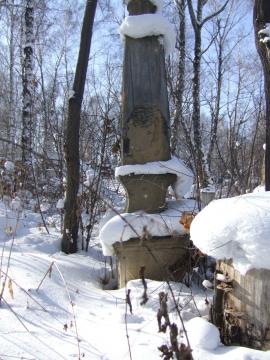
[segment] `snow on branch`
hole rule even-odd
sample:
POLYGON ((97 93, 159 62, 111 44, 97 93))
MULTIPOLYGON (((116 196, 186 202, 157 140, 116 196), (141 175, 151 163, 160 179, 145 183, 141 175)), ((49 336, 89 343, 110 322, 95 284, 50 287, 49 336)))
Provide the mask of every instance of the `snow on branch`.
POLYGON ((143 38, 149 36, 164 36, 164 46, 165 54, 168 55, 174 50, 176 41, 176 34, 173 25, 166 20, 162 15, 155 13, 157 14, 145 14, 141 15, 127 16, 124 20, 119 29, 119 32, 123 37, 128 36, 135 39, 139 38, 143 38))

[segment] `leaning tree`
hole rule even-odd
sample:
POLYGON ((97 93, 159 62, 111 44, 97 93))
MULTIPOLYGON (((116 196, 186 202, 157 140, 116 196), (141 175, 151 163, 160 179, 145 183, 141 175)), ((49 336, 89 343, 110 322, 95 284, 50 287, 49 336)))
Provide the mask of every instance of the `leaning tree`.
POLYGON ((65 205, 63 237, 62 238, 61 250, 67 254, 77 252, 77 243, 79 224, 79 216, 78 195, 80 172, 79 141, 79 136, 81 109, 84 91, 91 44, 93 26, 97 2, 97 0, 87 0, 81 33, 81 37, 79 53, 73 86, 73 92, 69 99, 68 108, 68 116, 65 137, 65 142, 64 146, 67 170, 67 185, 65 205))

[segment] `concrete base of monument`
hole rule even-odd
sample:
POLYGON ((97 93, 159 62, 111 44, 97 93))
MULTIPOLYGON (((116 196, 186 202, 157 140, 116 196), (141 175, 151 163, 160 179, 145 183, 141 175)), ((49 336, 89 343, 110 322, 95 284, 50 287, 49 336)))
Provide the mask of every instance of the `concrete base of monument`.
POLYGON ((217 263, 215 285, 215 292, 211 315, 212 315, 212 321, 220 330, 222 342, 228 345, 240 344, 254 349, 265 350, 270 350, 270 322, 269 309, 270 287, 269 281, 270 275, 270 270, 266 269, 251 269, 244 275, 234 268, 232 260, 218 260, 217 263))
POLYGON ((124 176, 118 176, 125 189, 127 194, 127 200, 125 212, 129 212, 130 213, 138 211, 143 210, 148 213, 156 213, 164 210, 165 204, 165 200, 168 186, 173 184, 176 180, 176 174, 161 174, 151 175, 147 174, 143 175, 137 175, 132 174, 124 176))
POLYGON ((118 269, 118 284, 119 288, 124 287, 129 280, 140 278, 140 271, 143 266, 145 269, 144 274, 145 278, 162 281, 167 279, 173 281, 181 281, 188 267, 189 249, 190 242, 188 233, 183 235, 179 235, 162 237, 152 237, 151 239, 143 240, 137 238, 131 239, 125 242, 118 242, 114 244, 114 249, 117 257, 118 269))

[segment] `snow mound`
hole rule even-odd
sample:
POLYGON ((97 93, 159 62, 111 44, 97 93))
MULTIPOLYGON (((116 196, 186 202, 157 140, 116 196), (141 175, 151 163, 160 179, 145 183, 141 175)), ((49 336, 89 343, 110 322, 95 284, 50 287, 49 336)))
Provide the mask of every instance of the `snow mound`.
POLYGON ((195 207, 195 202, 192 200, 185 200, 181 201, 174 201, 168 202, 168 209, 158 214, 150 214, 142 212, 130 213, 124 213, 113 217, 104 225, 100 232, 99 236, 102 247, 103 253, 105 256, 109 256, 113 255, 113 244, 117 242, 126 241, 132 238, 140 237, 144 234, 146 229, 151 236, 165 236, 173 234, 171 233, 180 234, 184 234, 185 232, 183 225, 179 223, 180 218, 183 211, 192 211, 195 207))
POLYGON ((137 175, 148 174, 164 174, 168 173, 177 175, 177 180, 173 187, 176 199, 178 200, 184 197, 184 196, 189 190, 192 185, 193 181, 193 174, 190 169, 186 167, 186 166, 181 160, 174 156, 170 160, 166 161, 148 162, 150 163, 131 165, 127 165, 121 166, 116 168, 115 173, 116 177, 128 175, 133 174, 137 175))
POLYGON ((218 259, 233 259, 234 267, 243 275, 249 270, 253 268, 263 268, 270 269, 270 257, 266 255, 269 251, 270 247, 269 243, 270 233, 270 192, 258 192, 256 193, 251 193, 232 198, 217 200, 213 201, 207 206, 196 216, 191 225, 190 232, 191 238, 196 246, 202 251, 218 259))
POLYGON ((143 38, 149 36, 164 36, 164 46, 165 54, 169 55, 174 49, 176 41, 176 34, 173 25, 166 20, 162 15, 155 13, 157 14, 147 14, 131 16, 127 16, 124 20, 119 29, 119 33, 123 36, 128 36, 135 39, 139 38, 143 38))
MULTIPOLYGON (((160 13, 161 13, 163 5, 163 0, 150 0, 152 4, 154 4, 157 8, 157 12, 160 13)), ((128 4, 131 0, 124 0, 124 2, 127 6, 128 4)))
POLYGON ((261 185, 257 186, 255 189, 254 187, 253 193, 264 192, 265 192, 265 185, 261 185))
POLYGON ((186 327, 188 337, 191 344, 191 348, 198 347, 205 350, 215 350, 220 344, 220 336, 219 331, 217 327, 200 317, 196 317, 187 322, 186 327))

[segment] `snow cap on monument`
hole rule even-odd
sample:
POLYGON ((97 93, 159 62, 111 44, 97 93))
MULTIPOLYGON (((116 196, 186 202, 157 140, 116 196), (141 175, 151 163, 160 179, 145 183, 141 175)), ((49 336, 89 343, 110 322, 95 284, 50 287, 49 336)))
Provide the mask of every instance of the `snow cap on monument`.
MULTIPOLYGON (((119 32, 123 39, 127 36, 136 39, 142 38, 150 36, 160 36, 160 39, 164 47, 165 55, 169 55, 174 50, 176 41, 176 35, 174 27, 166 18, 162 16, 161 11, 163 1, 159 0, 153 0, 151 1, 157 8, 156 13, 150 13, 138 15, 131 15, 126 17, 122 23, 119 28, 119 32)), ((131 0, 126 0, 127 5, 131 0)))

